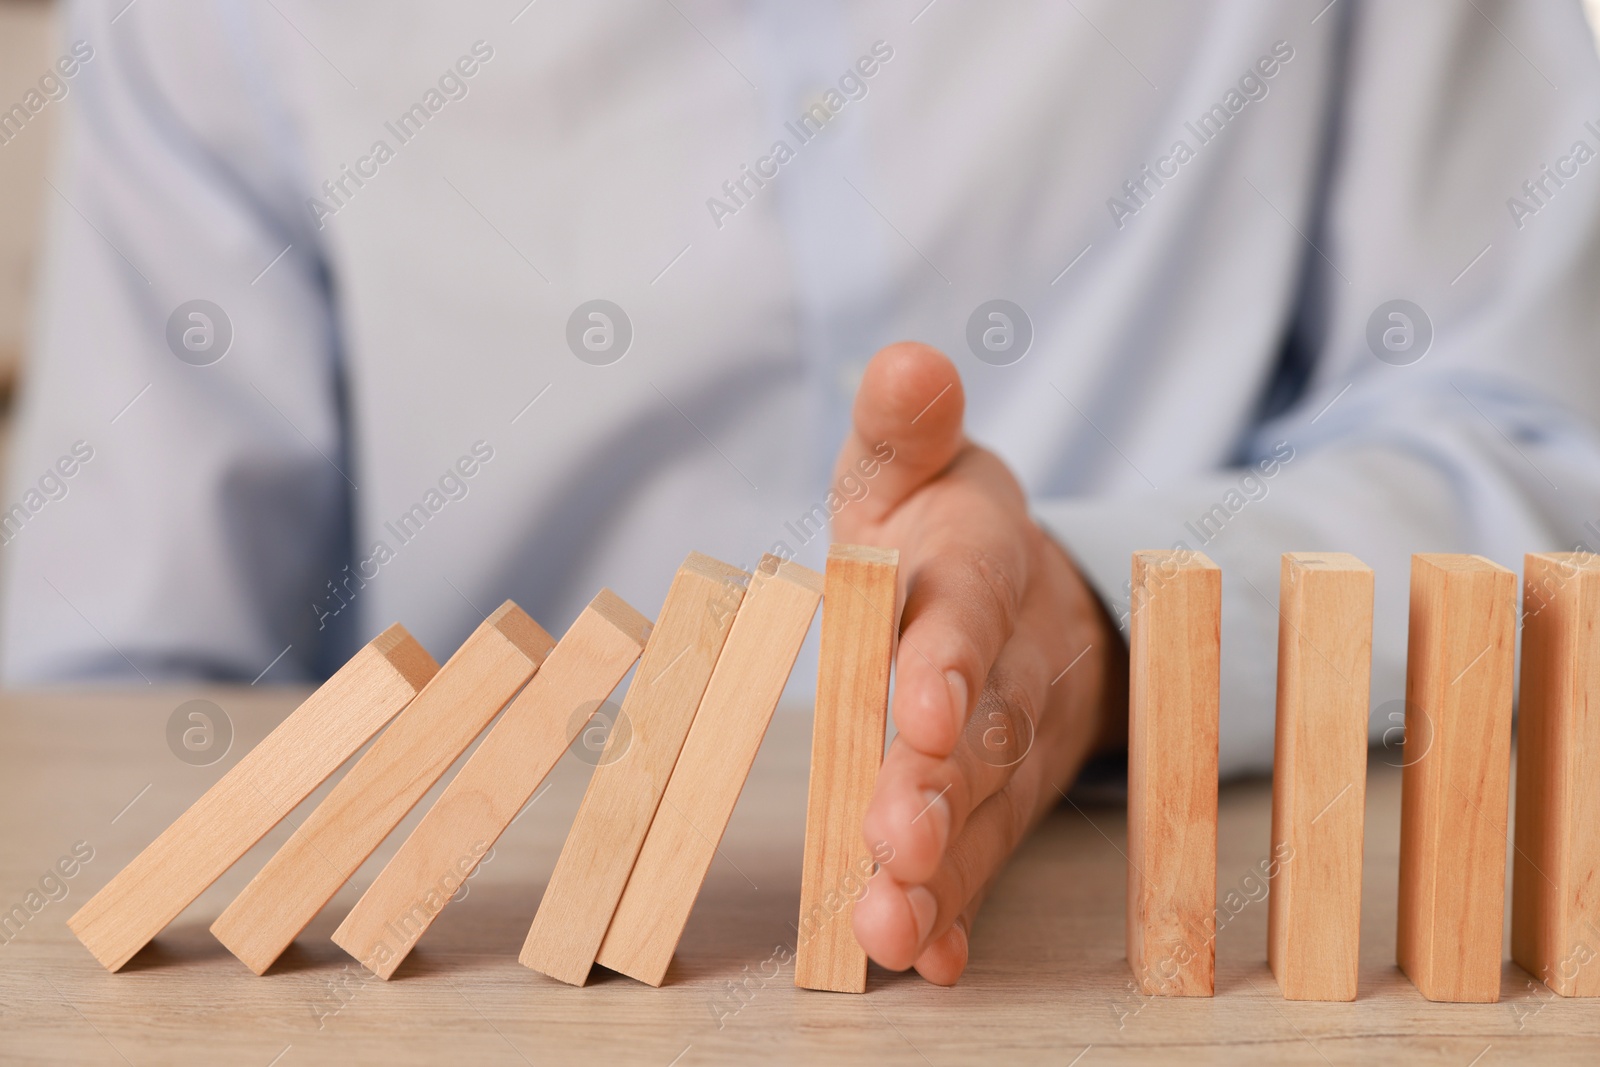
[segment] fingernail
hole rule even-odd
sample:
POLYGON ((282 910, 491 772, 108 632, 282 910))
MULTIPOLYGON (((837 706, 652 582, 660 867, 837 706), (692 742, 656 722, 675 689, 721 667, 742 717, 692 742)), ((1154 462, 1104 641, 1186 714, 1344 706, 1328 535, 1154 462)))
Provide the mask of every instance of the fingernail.
POLYGON ((927 941, 937 916, 937 900, 926 886, 919 885, 909 888, 906 892, 907 900, 911 907, 917 930, 917 942, 920 947, 927 941))
POLYGON ((958 723, 965 723, 968 713, 967 692, 967 685, 963 675, 959 671, 953 670, 945 671, 945 677, 950 692, 952 704, 955 710, 955 718, 958 723))

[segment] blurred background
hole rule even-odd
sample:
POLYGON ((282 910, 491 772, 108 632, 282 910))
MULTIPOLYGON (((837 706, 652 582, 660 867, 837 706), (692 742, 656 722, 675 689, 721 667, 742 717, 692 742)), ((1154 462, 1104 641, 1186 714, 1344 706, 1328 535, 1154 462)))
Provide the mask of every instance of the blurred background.
MULTIPOLYGON (((19 134, 0 145, 0 465, 7 460, 17 386, 27 367, 33 291, 47 198, 54 196, 47 181, 52 150, 65 107, 47 107, 19 134)), ((0 100, 8 104, 21 98, 58 53, 56 25, 57 4, 49 0, 0 0, 0 100)), ((1581 2, 1600 46, 1600 0, 1575 0, 1581 2)))
MULTIPOLYGON (((11 420, 12 403, 26 348, 35 254, 40 244, 43 197, 50 191, 45 183, 50 145, 58 109, 47 108, 17 137, 0 147, 0 461, 4 458, 11 420)), ((52 51, 54 4, 41 0, 0 0, 0 99, 11 101, 20 98, 57 54, 52 51)))
MULTIPOLYGON (((51 193, 45 182, 53 135, 63 109, 47 107, 27 128, 25 134, 0 147, 0 463, 5 456, 17 383, 26 363, 32 287, 36 254, 40 244, 44 198, 51 193)), ((10 101, 20 98, 56 55, 54 18, 56 6, 51 0, 0 0, 0 100, 10 101)), ((1600 46, 1600 0, 1582 0, 1585 10, 1600 46)))

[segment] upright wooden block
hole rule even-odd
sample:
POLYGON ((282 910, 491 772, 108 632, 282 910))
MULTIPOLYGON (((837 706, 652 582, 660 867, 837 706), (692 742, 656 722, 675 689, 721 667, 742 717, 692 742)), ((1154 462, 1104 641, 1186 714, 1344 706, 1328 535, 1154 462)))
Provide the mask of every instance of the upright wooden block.
POLYGON ((1520 712, 1517 729, 1516 852, 1513 860, 1512 953, 1514 961, 1562 996, 1600 996, 1600 557, 1588 552, 1529 554, 1526 558, 1520 712))
POLYGON ((798 564, 765 555, 751 579, 637 859, 598 952, 598 963, 656 987, 662 981, 823 593, 823 576, 798 564))
POLYGON ((585 983, 692 723, 751 576, 744 571, 692 552, 675 576, 621 708, 619 722, 625 719, 630 729, 612 731, 544 893, 519 958, 524 965, 576 986, 585 983))
POLYGON ((1127 920, 1127 953, 1137 983, 1147 995, 1212 996, 1214 991, 1221 571, 1201 553, 1178 550, 1134 553, 1131 588, 1127 920))
POLYGON ((509 600, 480 625, 211 926, 213 935, 256 974, 264 972, 536 670, 555 644, 548 634, 509 600))
POLYGON ((388 979, 477 864, 526 803, 590 717, 638 659, 650 630, 650 621, 609 590, 601 590, 561 639, 529 684, 524 688, 335 932, 332 939, 381 978, 388 979))
POLYGON ((800 988, 855 993, 865 992, 868 960, 852 931, 853 908, 872 872, 875 858, 863 838, 862 826, 883 756, 891 669, 897 634, 897 550, 837 544, 830 547, 826 570, 795 964, 795 983, 800 988))
POLYGON ((395 624, 365 646, 70 918, 68 926, 106 969, 118 970, 379 729, 406 706, 439 668, 403 627, 395 624))
POLYGON ((1287 1000, 1352 1001, 1357 993, 1365 787, 1373 609, 1373 571, 1346 553, 1287 553, 1281 562, 1277 694, 1268 923, 1268 961, 1287 1000))
POLYGON ((1516 602, 1515 574, 1479 556, 1448 554, 1413 555, 1411 574, 1396 960, 1427 1000, 1459 1002, 1492 1002, 1498 1000, 1502 958, 1516 602))

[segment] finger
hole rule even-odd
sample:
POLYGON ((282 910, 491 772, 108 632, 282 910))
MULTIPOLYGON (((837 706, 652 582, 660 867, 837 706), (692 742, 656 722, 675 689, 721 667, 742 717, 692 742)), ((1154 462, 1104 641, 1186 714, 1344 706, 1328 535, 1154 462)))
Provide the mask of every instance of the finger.
MULTIPOLYGON (((999 793, 1010 787, 1017 767, 991 765, 965 745, 954 756, 936 760, 897 742, 886 759, 862 830, 875 855, 887 854, 855 909, 853 923, 858 942, 881 965, 900 971, 912 965, 944 933, 960 903, 940 899, 951 888, 937 879, 957 854, 951 843, 965 841, 972 830, 972 820, 999 793)), ((1010 838, 992 859, 991 873, 998 870, 1015 842, 1010 838)), ((948 958, 955 958, 953 943, 948 958)))
POLYGON ((1025 513, 993 495, 967 491, 966 482, 986 477, 988 464, 1004 469, 991 455, 975 453, 961 461, 962 471, 912 505, 919 533, 902 548, 901 563, 906 585, 893 710, 897 730, 914 748, 936 756, 952 752, 996 658, 1014 630, 1022 596, 1029 583, 1029 539, 1037 533, 1025 513))
POLYGON ((976 809, 949 850, 945 862, 927 882, 917 888, 932 896, 935 916, 913 958, 920 973, 939 984, 952 984, 966 963, 968 929, 989 884, 997 876, 1034 821, 1038 800, 1038 776, 1033 771, 1018 775, 976 809), (966 925, 952 938, 952 926, 964 917, 966 925))
MULTIPOLYGON (((1030 597, 1017 635, 1003 653, 995 675, 1017 679, 1019 691, 1035 697, 1032 705, 1014 698, 990 701, 988 688, 979 708, 1006 709, 1009 713, 992 721, 976 716, 966 736, 970 749, 982 763, 1004 763, 1022 756, 1003 786, 976 806, 955 834, 938 869, 917 888, 920 912, 917 932, 924 937, 914 965, 926 978, 939 984, 951 984, 965 967, 971 925, 986 890, 1030 828, 1056 802, 1055 782, 1075 774, 1101 730, 1095 711, 1100 684, 1095 675, 1104 669, 1107 653, 1089 659, 1069 681, 1068 672, 1053 665, 1082 639, 1051 625, 1046 606, 1060 603, 1067 595, 1056 580, 1043 580, 1030 597), (1031 721, 1018 714, 1031 705, 1046 709, 1031 721), (927 922, 930 896, 932 900, 932 923, 927 922)), ((1059 571, 1051 571, 1053 579, 1066 577, 1059 571)))
POLYGON ((984 689, 973 725, 949 756, 937 757, 919 752, 896 736, 883 763, 863 824, 864 840, 885 843, 893 853, 882 865, 902 884, 918 884, 931 877, 943 860, 949 843, 960 834, 971 811, 1005 784, 1031 744, 1038 713, 1030 693, 1043 687, 1036 673, 1029 681, 1003 676, 999 667, 984 689))
POLYGON ((924 886, 904 886, 897 882, 882 868, 869 880, 866 891, 853 908, 852 925, 857 941, 872 959, 889 970, 902 971, 912 966, 918 957, 924 940, 932 935, 938 912, 937 900, 924 886))
POLYGON ((866 368, 853 407, 853 427, 842 448, 835 470, 835 486, 847 475, 872 479, 872 492, 839 515, 844 534, 858 524, 876 523, 952 462, 963 446, 964 395, 956 367, 946 356, 929 346, 903 341, 878 351, 866 368))
MULTIPOLYGON (((929 979, 949 984, 965 963, 965 947, 946 936, 952 924, 970 908, 975 913, 981 891, 999 871, 1031 823, 1036 796, 1037 776, 1031 773, 1017 776, 977 808, 949 850, 946 861, 927 883, 908 885, 897 882, 886 869, 880 869, 869 882, 867 891, 854 908, 853 929, 859 943, 872 959, 890 970, 903 970, 921 963, 928 951, 929 979)), ((971 921, 970 914, 960 936, 964 940, 971 921)))
POLYGON ((969 960, 971 928, 987 890, 987 885, 966 904, 962 912, 944 933, 932 939, 913 965, 920 975, 933 984, 944 986, 953 986, 965 970, 969 960))
MULTIPOLYGON (((1035 744, 1039 702, 1048 686, 1049 661, 1042 641, 1050 631, 1044 624, 1050 607, 1040 596, 1030 599, 1029 629, 1005 648, 979 706, 996 713, 997 720, 985 715, 955 752, 945 757, 929 757, 897 738, 886 757, 862 827, 865 840, 887 844, 891 850, 855 912, 854 927, 860 945, 883 966, 901 969, 912 965, 935 937, 941 936, 972 894, 957 900, 943 898, 955 889, 945 876, 950 865, 972 855, 973 820, 992 808, 995 798, 1017 788, 1017 775, 1022 772, 1030 783, 1038 776, 1028 769, 1043 759, 1035 744), (1003 725, 1005 737, 995 738, 996 725, 1003 725)), ((990 865, 978 885, 1000 868, 1021 833, 1005 833, 994 842, 996 851, 981 858, 990 865)))
POLYGON ((871 903, 857 908, 855 928, 859 943, 883 966, 901 968, 926 962, 930 981, 951 981, 964 964, 965 944, 983 887, 999 870, 1029 824, 1054 800, 1048 783, 1071 775, 1092 744, 1098 725, 1092 709, 1099 659, 1086 657, 1070 674, 1061 669, 1084 650, 1079 624, 1057 616, 1071 598, 1065 587, 1073 576, 1049 566, 1027 596, 1018 631, 1000 655, 957 753, 936 759, 897 741, 886 757, 863 828, 868 840, 886 842, 893 850, 870 891, 871 903), (921 815, 929 790, 945 790, 943 798, 921 815), (949 933, 955 918, 967 919, 959 933, 949 933), (1011 822, 999 817, 1009 809, 1011 822))
POLYGON ((920 975, 933 984, 944 986, 954 986, 968 963, 969 948, 967 927, 963 918, 958 918, 943 934, 933 940, 917 959, 914 966, 920 975))

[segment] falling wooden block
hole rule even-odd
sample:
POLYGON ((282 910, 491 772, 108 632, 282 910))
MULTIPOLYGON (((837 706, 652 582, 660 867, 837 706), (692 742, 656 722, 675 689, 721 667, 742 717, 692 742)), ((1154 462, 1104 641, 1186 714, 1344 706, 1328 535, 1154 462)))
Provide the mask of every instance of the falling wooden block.
POLYGON ((395 624, 365 646, 72 916, 67 925, 107 970, 117 971, 377 731, 407 705, 439 667, 403 627, 395 624))
POLYGON ((1352 555, 1341 553, 1288 553, 1282 557, 1279 608, 1276 745, 1274 762, 1267 959, 1287 1000, 1352 1001, 1357 993, 1365 787, 1374 585, 1372 570, 1352 555))
POLYGON ((1499 996, 1502 958, 1516 602, 1515 574, 1479 556, 1422 553, 1412 557, 1397 927, 1397 962, 1425 998, 1436 1001, 1493 1003, 1499 996))
POLYGON ((599 964, 654 986, 660 986, 823 593, 823 575, 768 554, 762 558, 742 601, 597 956, 599 964))
POLYGON ((692 552, 675 576, 610 735, 544 893, 518 960, 524 965, 575 986, 585 983, 693 720, 750 578, 744 571, 692 552))
POLYGON ((484 855, 520 811, 561 756, 640 655, 650 630, 650 621, 609 590, 602 590, 579 616, 538 670, 334 933, 333 940, 380 977, 388 979, 484 855))
POLYGON ((210 927, 214 936, 254 972, 261 975, 315 916, 501 708, 531 677, 555 644, 548 634, 516 605, 508 600, 479 626, 210 927))
POLYGON ((853 905, 863 892, 876 860, 863 838, 862 827, 883 755, 891 668, 897 633, 897 550, 834 544, 827 559, 795 963, 795 984, 801 988, 856 993, 866 991, 867 958, 852 929, 853 905))
POLYGON ((1521 693, 1517 733, 1515 855, 1513 860, 1512 955, 1518 964, 1561 996, 1600 997, 1600 787, 1600 557, 1588 552, 1529 554, 1525 559, 1521 693))
POLYGON ((1221 574, 1215 564, 1198 552, 1177 550, 1134 553, 1131 592, 1128 806, 1127 953, 1137 983, 1146 995, 1211 996, 1214 990, 1221 574))

